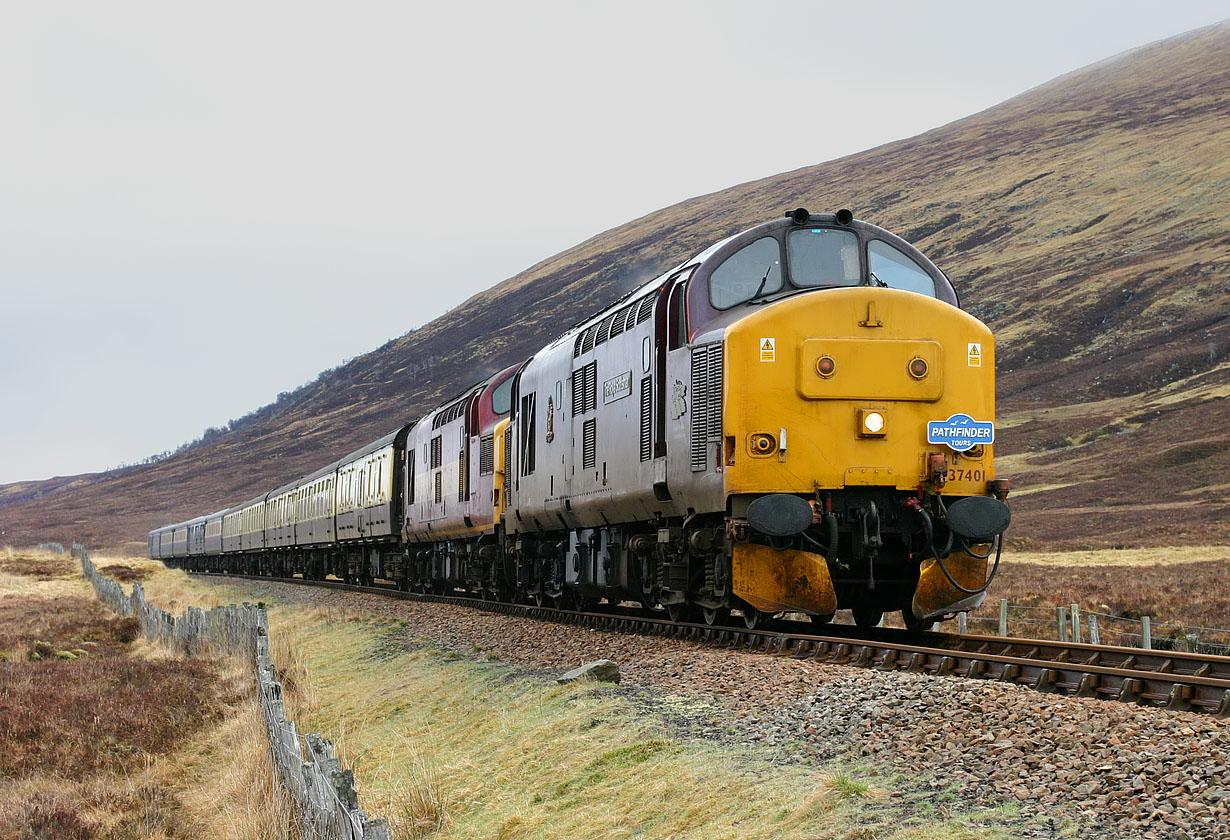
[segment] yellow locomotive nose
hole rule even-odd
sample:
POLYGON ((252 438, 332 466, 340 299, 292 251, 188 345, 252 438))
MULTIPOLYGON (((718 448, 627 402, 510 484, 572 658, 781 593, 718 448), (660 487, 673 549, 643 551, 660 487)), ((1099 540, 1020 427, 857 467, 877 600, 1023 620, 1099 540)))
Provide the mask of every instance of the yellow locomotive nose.
POLYGON ((725 396, 723 424, 730 452, 737 452, 737 440, 747 440, 749 457, 734 457, 723 473, 726 496, 787 492, 799 494, 851 486, 879 486, 910 491, 929 479, 929 454, 943 452, 951 463, 944 491, 958 495, 986 494, 993 476, 990 445, 960 453, 927 442, 927 425, 961 413, 985 422, 994 418, 994 350, 991 332, 972 316, 948 304, 920 294, 883 288, 855 287, 794 296, 765 307, 732 324, 725 337, 725 396), (789 451, 765 459, 775 449, 777 428, 791 433, 789 451), (768 361, 759 350, 769 336, 777 350, 768 361))
POLYGON ((992 438, 975 447, 970 437, 994 430, 994 348, 988 328, 954 306, 924 295, 884 288, 852 287, 798 295, 770 304, 731 325, 726 332, 723 434, 728 435, 723 482, 732 519, 746 524, 745 538, 732 548, 733 593, 761 611, 798 610, 824 615, 844 606, 855 610, 912 609, 918 619, 953 611, 981 583, 987 561, 976 553, 952 552, 946 562, 966 589, 959 591, 926 562, 931 548, 923 531, 925 498, 983 496, 993 489, 992 438), (788 510, 783 498, 810 505, 815 519, 795 541, 774 535, 777 523, 756 512, 761 500, 775 499, 770 508, 788 510), (744 456, 733 443, 741 438, 749 442, 744 456), (761 353, 765 345, 775 346, 775 354, 761 353), (768 430, 780 429, 781 445, 768 430))

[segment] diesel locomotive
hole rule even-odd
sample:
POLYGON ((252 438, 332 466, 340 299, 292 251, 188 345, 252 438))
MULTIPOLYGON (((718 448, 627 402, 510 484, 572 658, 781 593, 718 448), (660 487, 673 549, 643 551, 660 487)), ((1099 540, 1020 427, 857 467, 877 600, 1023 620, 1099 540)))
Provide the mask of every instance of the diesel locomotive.
POLYGON ((526 360, 505 369, 387 436, 312 473, 231 508, 149 532, 149 556, 191 570, 393 582, 402 589, 441 592, 464 591, 492 599, 533 600, 577 610, 632 601, 673 620, 742 621, 750 627, 779 612, 805 613, 819 623, 848 608, 859 625, 876 625, 887 610, 900 610, 907 627, 918 630, 979 604, 997 567, 1009 515, 1007 482, 994 476, 995 347, 990 329, 962 309, 949 278, 910 243, 845 211, 820 215, 799 209, 714 244, 560 336, 526 360))

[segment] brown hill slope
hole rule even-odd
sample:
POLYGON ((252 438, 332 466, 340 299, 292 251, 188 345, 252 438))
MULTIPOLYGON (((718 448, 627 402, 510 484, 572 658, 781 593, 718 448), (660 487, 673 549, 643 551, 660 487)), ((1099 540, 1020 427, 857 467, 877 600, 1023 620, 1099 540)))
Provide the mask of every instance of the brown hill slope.
POLYGON ((996 328, 999 338, 1002 471, 1018 479, 1016 536, 1041 546, 1206 542, 1230 539, 1223 494, 1229 473, 1230 281, 1226 260, 1230 235, 1230 22, 1147 46, 1069 74, 981 113, 907 140, 685 201, 594 237, 490 289, 423 327, 323 376, 241 428, 156 465, 74 482, 33 500, 28 486, 0 511, 5 541, 76 535, 94 544, 139 546, 149 527, 234 503, 302 473, 386 431, 485 374, 526 355, 579 318, 720 237, 801 204, 819 212, 843 207, 914 240, 950 273, 969 308, 996 328))

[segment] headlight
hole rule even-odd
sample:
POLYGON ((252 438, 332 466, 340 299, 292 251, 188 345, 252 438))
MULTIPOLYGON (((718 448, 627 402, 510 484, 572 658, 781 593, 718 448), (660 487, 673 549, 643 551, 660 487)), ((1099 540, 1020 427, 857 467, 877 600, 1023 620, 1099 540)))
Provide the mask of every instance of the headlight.
POLYGON ((859 409, 859 432, 861 436, 870 437, 883 437, 886 433, 886 413, 878 409, 859 409))

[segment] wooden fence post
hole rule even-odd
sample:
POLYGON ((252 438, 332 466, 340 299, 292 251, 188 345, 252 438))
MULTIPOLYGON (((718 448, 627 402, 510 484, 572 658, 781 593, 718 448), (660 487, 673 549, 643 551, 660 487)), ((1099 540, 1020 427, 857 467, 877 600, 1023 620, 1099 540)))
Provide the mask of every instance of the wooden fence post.
POLYGON ((1082 639, 1081 625, 1079 611, 1079 606, 1073 603, 1070 607, 1070 615, 1072 631, 1072 641, 1076 643, 1081 643, 1082 639))
POLYGON ((1142 639, 1142 647, 1147 650, 1152 650, 1151 623, 1151 617, 1146 615, 1141 617, 1142 639))
POLYGON ((1008 636, 1007 627, 1008 600, 1005 597, 1000 599, 999 622, 999 636, 1004 637, 1008 636))
POLYGON ((1063 642, 1068 642, 1068 627, 1067 623, 1068 619, 1067 611, 1067 607, 1059 606, 1057 610, 1058 641, 1063 642))
POLYGON ((958 634, 966 634, 968 631, 968 613, 964 611, 958 613, 957 620, 958 618, 958 634))
POLYGON ((1088 617, 1088 621, 1090 637, 1090 643, 1096 645, 1101 645, 1097 615, 1091 614, 1088 617))

